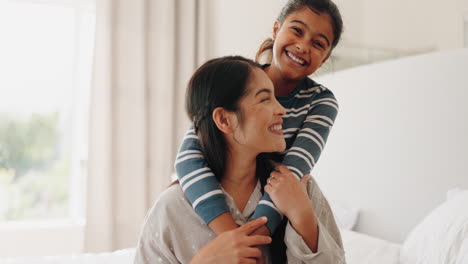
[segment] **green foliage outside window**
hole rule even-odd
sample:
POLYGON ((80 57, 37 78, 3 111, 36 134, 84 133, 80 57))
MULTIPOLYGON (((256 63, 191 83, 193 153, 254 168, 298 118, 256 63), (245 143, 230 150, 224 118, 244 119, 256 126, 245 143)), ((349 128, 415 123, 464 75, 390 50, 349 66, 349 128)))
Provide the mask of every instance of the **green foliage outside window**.
POLYGON ((0 115, 0 221, 7 220, 16 220, 39 219, 66 216, 68 207, 68 192, 69 158, 61 150, 58 113, 52 114, 33 114, 25 118, 12 118, 5 114, 0 115))

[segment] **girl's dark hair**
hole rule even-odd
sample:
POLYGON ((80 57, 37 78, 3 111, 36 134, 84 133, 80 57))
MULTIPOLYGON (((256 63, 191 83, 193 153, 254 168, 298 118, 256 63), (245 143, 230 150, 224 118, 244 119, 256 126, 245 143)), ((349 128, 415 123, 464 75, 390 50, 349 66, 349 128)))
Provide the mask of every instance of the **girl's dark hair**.
MULTIPOLYGON (((212 118, 212 114, 215 108, 221 107, 226 110, 234 112, 242 119, 242 114, 240 110, 240 101, 247 93, 247 86, 252 74, 253 69, 257 68, 261 69, 261 66, 253 61, 240 56, 227 56, 208 61, 196 70, 188 84, 186 95, 186 110, 189 117, 193 124, 195 132, 198 136, 201 148, 208 165, 212 170, 219 182, 223 178, 226 161, 227 147, 224 137, 212 118)), ((260 181, 262 188, 262 193, 268 177, 274 168, 272 161, 278 162, 282 162, 282 155, 277 153, 263 153, 257 156, 256 169, 256 174, 260 181)), ((273 241, 270 247, 273 263, 285 263, 286 259, 286 247, 284 243, 284 230, 287 222, 283 221, 281 225, 272 237, 273 241)))
MULTIPOLYGON (((343 23, 341 14, 338 8, 335 3, 330 0, 289 0, 282 9, 279 15, 276 20, 281 26, 287 16, 300 10, 306 7, 315 12, 328 14, 331 18, 331 22, 334 36, 332 44, 332 49, 336 47, 340 40, 343 29, 343 23)), ((273 48, 274 41, 270 38, 268 38, 260 45, 259 49, 256 54, 255 61, 259 61, 261 54, 266 50, 273 48)))
POLYGON ((246 94, 248 81, 253 69, 257 67, 261 69, 259 65, 253 61, 240 56, 228 56, 210 60, 197 69, 190 80, 187 88, 186 97, 186 110, 189 117, 199 138, 202 151, 209 166, 220 181, 224 171, 227 147, 224 137, 216 125, 212 118, 212 114, 215 108, 221 107, 228 111, 236 112, 242 120, 239 105, 240 99, 246 94))

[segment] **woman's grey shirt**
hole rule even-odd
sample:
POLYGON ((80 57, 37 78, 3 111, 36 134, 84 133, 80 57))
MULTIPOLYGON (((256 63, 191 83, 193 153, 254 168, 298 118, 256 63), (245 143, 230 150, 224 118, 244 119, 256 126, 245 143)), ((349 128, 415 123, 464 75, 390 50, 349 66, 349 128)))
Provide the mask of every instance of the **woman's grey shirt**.
MULTIPOLYGON (((165 190, 158 198, 148 213, 141 231, 136 253, 134 264, 165 263, 189 263, 192 257, 209 242, 215 238, 215 234, 196 213, 185 197, 180 185, 176 184, 165 190)), ((328 202, 313 178, 308 182, 307 191, 316 215, 319 229, 318 249, 316 253, 312 253, 302 238, 288 222, 284 238, 287 248, 288 263, 310 263, 333 264, 345 263, 344 251, 340 234, 328 202)), ((258 183, 250 198, 243 212, 239 211, 232 197, 225 191, 227 202, 234 218, 239 225, 245 224, 253 213, 262 196, 260 183, 258 183)), ((271 263, 267 245, 262 251, 267 263, 271 263)))

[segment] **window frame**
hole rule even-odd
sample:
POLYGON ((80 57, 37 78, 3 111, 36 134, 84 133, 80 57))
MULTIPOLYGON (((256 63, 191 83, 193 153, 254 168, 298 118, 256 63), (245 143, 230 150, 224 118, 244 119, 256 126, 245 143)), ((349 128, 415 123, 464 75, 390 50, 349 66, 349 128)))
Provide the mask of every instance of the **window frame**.
MULTIPOLYGON (((73 116, 72 133, 72 161, 69 178, 69 212, 67 217, 58 219, 36 220, 0 221, 0 257, 57 255, 82 253, 84 245, 85 217, 85 197, 87 170, 87 149, 89 102, 89 97, 91 82, 91 69, 85 70, 84 64, 91 65, 93 47, 83 47, 82 36, 85 31, 84 27, 86 23, 92 23, 92 32, 86 32, 94 36, 95 25, 95 0, 14 0, 18 3, 26 3, 68 7, 74 9, 76 25, 74 38, 76 43, 73 61, 73 80, 71 98, 73 105, 69 114, 73 116), (90 14, 93 19, 89 22, 90 14)), ((93 41, 87 44, 94 45, 93 41)))

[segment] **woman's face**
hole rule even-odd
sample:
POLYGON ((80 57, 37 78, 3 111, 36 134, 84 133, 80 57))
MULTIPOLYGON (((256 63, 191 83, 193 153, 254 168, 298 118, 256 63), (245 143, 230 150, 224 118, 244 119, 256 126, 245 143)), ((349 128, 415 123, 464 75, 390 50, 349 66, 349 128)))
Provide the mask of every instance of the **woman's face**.
POLYGON ((298 80, 310 75, 318 69, 328 58, 332 48, 333 34, 333 30, 331 24, 331 19, 329 15, 325 13, 319 14, 307 8, 303 8, 297 12, 291 14, 286 17, 282 24, 275 23, 274 28, 273 37, 274 41, 272 66, 277 67, 281 73, 283 78, 290 80, 298 80))
POLYGON ((252 70, 248 83, 246 95, 241 99, 240 104, 241 117, 234 131, 234 137, 235 141, 244 147, 258 154, 264 152, 277 152, 284 151, 286 145, 282 130, 282 117, 285 113, 285 109, 279 104, 274 95, 274 88, 272 83, 264 71, 258 68, 252 70))

